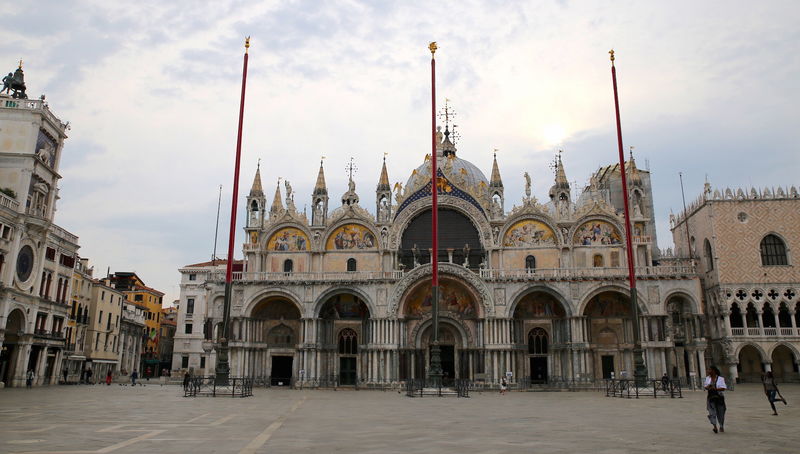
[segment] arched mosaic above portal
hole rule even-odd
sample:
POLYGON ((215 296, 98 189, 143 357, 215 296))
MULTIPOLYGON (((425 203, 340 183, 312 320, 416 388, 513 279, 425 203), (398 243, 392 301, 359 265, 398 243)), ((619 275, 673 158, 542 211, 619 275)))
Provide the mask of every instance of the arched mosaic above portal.
POLYGON ((287 227, 279 230, 272 235, 267 244, 267 249, 271 251, 287 251, 291 252, 298 251, 305 251, 309 250, 309 240, 307 236, 302 230, 292 227, 287 227))
POLYGON ((576 230, 573 241, 577 245, 589 246, 612 245, 622 244, 620 233, 617 228, 608 222, 599 220, 593 220, 583 224, 576 230))
POLYGON ((551 228, 542 222, 530 219, 527 219, 516 222, 506 233, 503 240, 504 247, 530 247, 546 245, 554 245, 556 241, 555 234, 551 228))
POLYGON ((514 318, 523 319, 563 318, 566 314, 564 309, 561 304, 551 295, 540 291, 538 292, 532 292, 522 298, 518 304, 514 312, 514 318))
MULTIPOLYGON (((448 279, 443 279, 439 281, 440 304, 440 311, 449 311, 463 317, 471 317, 476 315, 476 307, 474 298, 465 285, 457 281, 448 279)), ((405 299, 405 313, 410 316, 420 316, 431 312, 432 306, 431 279, 427 279, 419 284, 409 293, 405 299)))
POLYGON ((373 233, 367 228, 359 224, 345 224, 335 229, 328 238, 326 246, 326 250, 332 250, 375 249, 377 246, 377 241, 373 233))

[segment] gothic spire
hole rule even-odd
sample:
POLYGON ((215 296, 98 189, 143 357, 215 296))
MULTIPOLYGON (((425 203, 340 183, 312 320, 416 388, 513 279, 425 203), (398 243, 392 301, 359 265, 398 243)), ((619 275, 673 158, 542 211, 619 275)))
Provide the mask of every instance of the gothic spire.
POLYGON ((629 176, 632 185, 641 185, 642 182, 640 172, 636 166, 634 158, 632 152, 632 148, 631 146, 630 155, 630 159, 628 168, 629 176))
POLYGON ((320 162, 320 166, 317 179, 313 193, 315 195, 319 195, 328 194, 324 174, 323 163, 322 159, 320 162))
POLYGON ((283 210, 283 206, 281 193, 280 188, 280 177, 277 184, 274 199, 270 211, 271 214, 276 214, 283 210))
POLYGON ((386 157, 384 156, 382 168, 377 188, 376 191, 390 191, 391 189, 389 181, 388 174, 386 166, 386 157))
POLYGON ((260 170, 260 159, 259 161, 253 183, 250 192, 250 197, 263 197, 264 195, 261 181, 260 170))
POLYGON ((495 149, 493 163, 490 184, 491 187, 503 187, 503 186, 496 157, 496 151, 495 149))
POLYGON ((561 188, 569 188, 569 183, 567 179, 561 157, 561 153, 559 150, 559 154, 557 160, 555 182, 555 186, 561 188))

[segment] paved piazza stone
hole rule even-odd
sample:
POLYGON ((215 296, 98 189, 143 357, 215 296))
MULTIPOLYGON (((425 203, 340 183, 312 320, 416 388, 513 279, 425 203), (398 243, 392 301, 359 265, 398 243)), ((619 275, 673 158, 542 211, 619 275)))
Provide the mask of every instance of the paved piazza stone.
POLYGON ((598 392, 512 392, 503 396, 494 392, 474 393, 471 398, 410 398, 396 392, 311 390, 257 389, 253 398, 184 398, 179 387, 150 385, 144 386, 56 386, 34 389, 0 389, 0 453, 273 453, 323 453, 340 452, 409 453, 449 452, 468 453, 625 453, 629 452, 800 453, 800 385, 782 385, 782 391, 790 406, 779 406, 780 415, 774 417, 759 385, 741 385, 727 396, 729 420, 726 433, 714 435, 706 418, 703 392, 686 392, 684 399, 632 399, 608 398, 598 392))

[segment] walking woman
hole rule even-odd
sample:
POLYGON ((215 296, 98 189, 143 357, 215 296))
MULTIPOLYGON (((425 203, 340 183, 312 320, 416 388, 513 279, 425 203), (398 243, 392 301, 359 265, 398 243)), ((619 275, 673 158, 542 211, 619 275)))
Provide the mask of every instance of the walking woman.
POLYGON ((713 427, 713 432, 717 434, 719 426, 719 432, 724 432, 724 427, 726 407, 723 391, 727 389, 724 378, 720 376, 720 371, 716 366, 710 366, 704 382, 704 387, 707 391, 707 402, 708 418, 713 427))
POLYGON ((773 415, 778 415, 774 402, 781 400, 786 406, 787 404, 785 398, 781 395, 775 382, 774 377, 772 371, 768 371, 762 377, 762 383, 764 387, 764 391, 767 397, 773 411, 773 415), (776 399, 776 395, 780 397, 776 399))

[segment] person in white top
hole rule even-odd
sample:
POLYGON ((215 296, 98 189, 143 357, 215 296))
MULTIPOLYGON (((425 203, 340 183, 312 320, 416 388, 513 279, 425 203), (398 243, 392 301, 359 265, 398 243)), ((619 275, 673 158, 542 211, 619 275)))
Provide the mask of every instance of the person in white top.
POLYGON ((711 365, 708 370, 704 383, 704 388, 708 391, 707 404, 708 418, 713 427, 713 432, 717 433, 719 428, 719 432, 724 432, 724 427, 726 407, 723 391, 727 389, 724 378, 720 376, 720 370, 716 367, 711 365))

